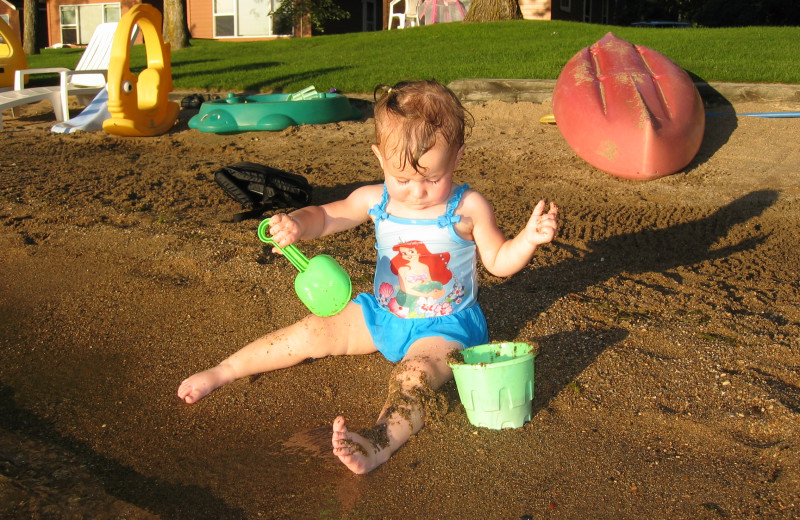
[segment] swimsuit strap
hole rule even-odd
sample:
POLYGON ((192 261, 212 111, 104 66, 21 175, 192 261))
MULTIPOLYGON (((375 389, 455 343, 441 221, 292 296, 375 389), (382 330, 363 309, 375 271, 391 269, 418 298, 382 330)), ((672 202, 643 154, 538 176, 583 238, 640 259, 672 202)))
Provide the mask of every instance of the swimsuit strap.
POLYGON ((379 221, 387 219, 389 215, 386 211, 386 206, 388 202, 389 198, 388 191, 384 182, 383 189, 383 193, 381 201, 372 208, 368 210, 368 214, 374 217, 377 224, 379 221))
POLYGON ((455 191, 447 204, 445 214, 441 216, 437 219, 437 223, 440 228, 443 228, 457 223, 461 221, 461 215, 454 215, 455 211, 460 202, 465 191, 469 189, 469 185, 465 183, 459 186, 455 191))
MULTIPOLYGON (((469 189, 469 184, 461 184, 454 192, 452 197, 448 200, 446 208, 445 214, 436 219, 438 227, 443 228, 457 223, 461 221, 461 216, 454 213, 462 198, 465 191, 469 189)), ((384 182, 381 201, 368 210, 368 214, 374 217, 376 223, 386 219, 390 216, 386 211, 386 206, 389 200, 389 193, 384 182)))

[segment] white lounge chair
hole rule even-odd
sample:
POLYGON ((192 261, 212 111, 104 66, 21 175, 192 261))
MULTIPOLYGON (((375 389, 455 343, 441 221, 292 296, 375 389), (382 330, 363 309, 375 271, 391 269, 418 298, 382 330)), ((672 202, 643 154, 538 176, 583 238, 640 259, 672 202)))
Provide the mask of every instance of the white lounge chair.
MULTIPOLYGON (((107 80, 107 70, 109 65, 114 34, 118 25, 115 21, 101 24, 96 28, 74 70, 61 67, 16 70, 14 91, 23 91, 25 76, 48 73, 59 73, 59 86, 37 87, 41 89, 59 90, 60 110, 64 117, 69 117, 68 102, 69 95, 77 96, 80 103, 84 105, 88 104, 98 92, 104 88, 107 80)), ((136 36, 138 31, 134 31, 132 41, 136 36)))
POLYGON ((46 100, 52 104, 56 118, 60 121, 64 121, 69 116, 64 111, 62 102, 61 91, 59 87, 34 87, 17 90, 12 90, 0 92, 0 129, 2 129, 2 111, 9 108, 13 109, 14 107, 46 100))
POLYGON ((395 17, 398 21, 398 29, 403 29, 408 25, 409 27, 418 25, 418 10, 419 0, 393 0, 389 3, 390 13, 388 23, 388 29, 392 29, 392 21, 395 17), (403 11, 394 12, 401 1, 405 2, 403 11))

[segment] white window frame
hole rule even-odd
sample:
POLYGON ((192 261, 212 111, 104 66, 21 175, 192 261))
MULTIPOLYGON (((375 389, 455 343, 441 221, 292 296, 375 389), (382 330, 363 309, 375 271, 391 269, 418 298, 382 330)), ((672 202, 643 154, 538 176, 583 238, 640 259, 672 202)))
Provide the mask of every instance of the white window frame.
MULTIPOLYGON (((270 14, 267 15, 267 26, 265 34, 253 35, 240 35, 239 14, 238 16, 240 0, 231 0, 233 5, 233 12, 217 12, 217 1, 212 1, 212 13, 213 25, 212 30, 213 38, 250 38, 268 36, 287 36, 287 34, 278 34, 273 31, 273 16, 270 14), (233 17, 233 35, 219 35, 217 32, 217 17, 233 17)), ((281 0, 264 0, 269 6, 268 13, 274 12, 281 5, 281 0)), ((283 0, 287 2, 292 0, 283 0)))
POLYGON ((571 12, 571 0, 560 0, 560 9, 563 11, 567 12, 571 12))
POLYGON ((76 36, 76 43, 80 41, 80 36, 78 32, 78 6, 74 5, 60 5, 59 8, 59 35, 61 43, 65 43, 64 32, 64 28, 71 28, 75 30, 76 36), (73 23, 67 24, 63 22, 64 15, 64 11, 75 9, 75 22, 73 23))
POLYGON ((583 5, 583 23, 591 23, 592 7, 593 0, 584 0, 583 5))
POLYGON ((74 28, 76 36, 76 44, 80 45, 84 45, 88 42, 92 35, 82 35, 81 30, 80 15, 81 7, 100 7, 102 12, 102 23, 113 22, 119 21, 121 14, 121 2, 106 2, 108 3, 84 4, 72 4, 59 6, 59 34, 62 43, 64 43, 63 32, 64 28, 74 28), (63 24, 63 11, 66 9, 74 9, 75 13, 75 24, 63 24), (117 16, 115 20, 108 16, 109 12, 109 7, 115 7, 117 11, 117 16), (84 36, 86 36, 86 42, 82 41, 84 36))
POLYGON ((233 0, 233 11, 218 11, 218 4, 217 0, 213 0, 212 5, 212 14, 213 22, 212 33, 214 38, 223 37, 233 37, 236 33, 237 21, 236 8, 237 4, 235 0, 233 0), (232 17, 233 21, 233 35, 217 35, 217 19, 222 17, 232 17))

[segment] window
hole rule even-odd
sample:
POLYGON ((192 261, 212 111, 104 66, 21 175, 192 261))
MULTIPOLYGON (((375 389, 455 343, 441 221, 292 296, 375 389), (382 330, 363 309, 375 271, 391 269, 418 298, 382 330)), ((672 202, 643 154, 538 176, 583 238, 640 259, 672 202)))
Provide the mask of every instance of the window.
POLYGON ((109 22, 118 22, 120 18, 120 3, 115 3, 102 4, 66 5, 60 6, 61 43, 65 44, 80 45, 86 45, 99 24, 109 22))
POLYGON ((281 33, 275 28, 272 12, 280 6, 282 0, 214 0, 214 37, 249 37, 272 36, 281 33))
POLYGON ((121 16, 120 5, 118 4, 104 4, 104 22, 118 22, 121 16))
MULTIPOLYGON (((7 24, 10 24, 10 18, 8 14, 0 14, 0 18, 7 24)), ((0 38, 0 44, 4 45, 7 43, 1 35, 0 38)), ((4 48, 0 48, 0 51, 6 50, 4 48)), ((2 55, 3 58, 6 55, 2 55)))
POLYGON ((60 6, 61 40, 62 44, 78 44, 76 19, 77 21, 77 6, 60 6))
POLYGON ((214 33, 215 37, 230 37, 235 36, 235 6, 236 0, 214 0, 214 33))
POLYGON ((571 0, 560 0, 560 9, 563 11, 570 12, 571 10, 571 0))

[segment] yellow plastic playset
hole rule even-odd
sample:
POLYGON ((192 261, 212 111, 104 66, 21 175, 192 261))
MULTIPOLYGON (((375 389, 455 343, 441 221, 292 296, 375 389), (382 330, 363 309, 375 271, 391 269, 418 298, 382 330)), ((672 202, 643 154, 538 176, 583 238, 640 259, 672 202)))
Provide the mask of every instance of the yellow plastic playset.
POLYGON ((165 133, 172 127, 177 118, 180 109, 177 103, 169 101, 168 97, 173 87, 172 81, 170 57, 170 44, 164 42, 161 34, 162 20, 161 13, 155 8, 146 4, 140 4, 135 6, 124 15, 120 21, 114 37, 111 60, 108 72, 108 110, 111 117, 103 122, 103 129, 110 134, 125 136, 153 136, 165 133), (147 66, 138 76, 130 71, 130 39, 134 25, 138 25, 144 38, 146 52, 147 66))

